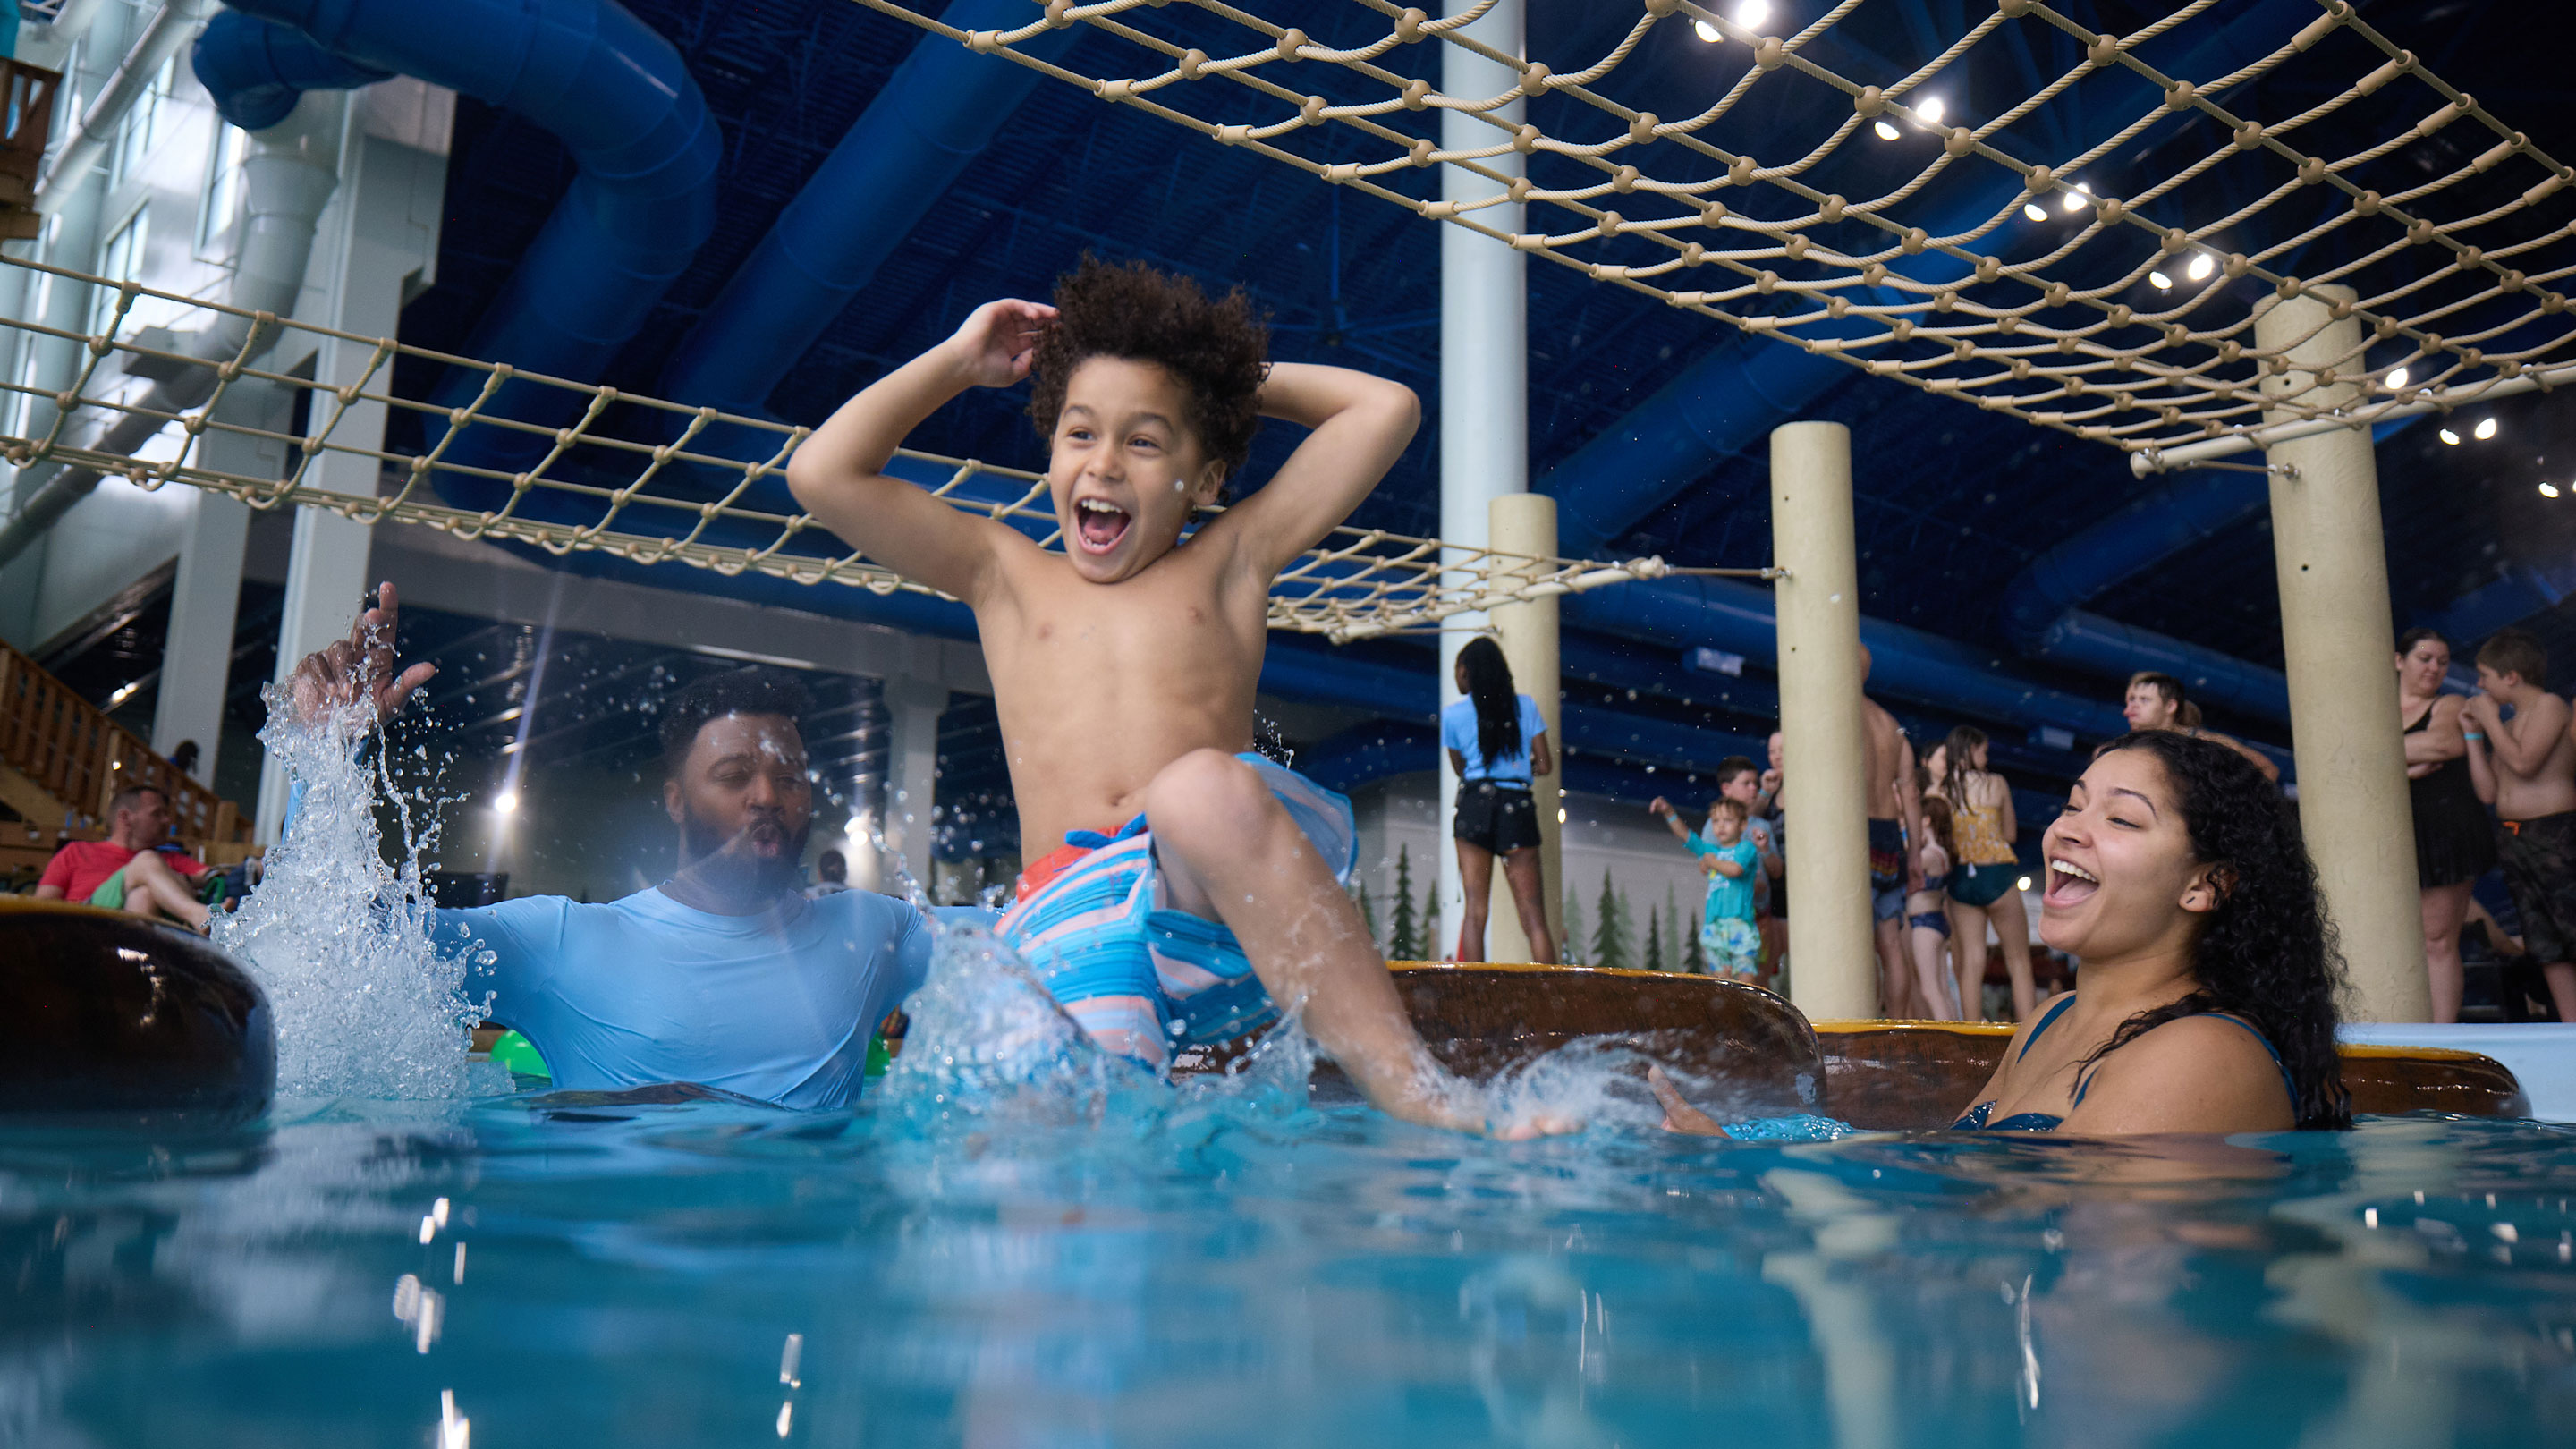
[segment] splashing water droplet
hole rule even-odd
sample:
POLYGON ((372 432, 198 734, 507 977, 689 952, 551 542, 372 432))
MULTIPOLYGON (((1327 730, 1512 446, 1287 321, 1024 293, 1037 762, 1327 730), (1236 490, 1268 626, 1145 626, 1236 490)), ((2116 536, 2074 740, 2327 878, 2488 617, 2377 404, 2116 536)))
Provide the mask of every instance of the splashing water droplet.
POLYGON ((360 758, 372 724, 364 707, 347 708, 312 723, 295 722, 292 698, 281 685, 264 691, 272 716, 259 739, 304 787, 292 832, 269 851, 262 883, 237 912, 217 918, 213 939, 246 963, 267 994, 276 1024, 280 1096, 341 1095, 417 1099, 457 1096, 476 1088, 466 1055, 470 1030, 483 1013, 466 995, 464 958, 441 955, 431 940, 432 911, 421 877, 420 856, 436 842, 384 768, 360 758), (375 814, 380 783, 403 832, 400 868, 385 862, 375 814))

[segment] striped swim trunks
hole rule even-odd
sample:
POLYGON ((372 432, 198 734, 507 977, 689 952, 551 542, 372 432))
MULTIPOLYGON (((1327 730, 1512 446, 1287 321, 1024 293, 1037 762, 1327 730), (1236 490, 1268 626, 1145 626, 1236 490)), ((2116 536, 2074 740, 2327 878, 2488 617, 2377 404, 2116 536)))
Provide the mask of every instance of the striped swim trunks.
MULTIPOLYGON (((1232 932, 1221 924, 1163 905, 1148 819, 1140 814, 1111 836, 1082 830, 1022 873, 1014 902, 997 927, 997 936, 1016 951, 1059 1003, 1100 1047, 1163 1069, 1174 1047, 1226 1041, 1273 1021, 1278 1012, 1232 932)), ((1356 854, 1355 828, 1348 799, 1256 754, 1237 756, 1255 769, 1338 879, 1347 879, 1356 854)))

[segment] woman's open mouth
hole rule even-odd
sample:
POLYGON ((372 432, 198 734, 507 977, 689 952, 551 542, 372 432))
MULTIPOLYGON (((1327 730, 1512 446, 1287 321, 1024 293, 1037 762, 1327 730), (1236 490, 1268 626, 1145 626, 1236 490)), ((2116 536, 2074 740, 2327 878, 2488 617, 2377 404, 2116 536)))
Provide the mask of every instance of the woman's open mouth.
POLYGON ((2083 868, 2063 859, 2052 858, 2048 863, 2046 887, 2043 896, 2043 907, 2064 909, 2073 907, 2100 890, 2099 877, 2083 868))
POLYGON ((1085 551, 1092 554, 1104 554, 1114 549, 1130 526, 1131 514, 1099 498, 1084 498, 1077 501, 1074 540, 1085 551))

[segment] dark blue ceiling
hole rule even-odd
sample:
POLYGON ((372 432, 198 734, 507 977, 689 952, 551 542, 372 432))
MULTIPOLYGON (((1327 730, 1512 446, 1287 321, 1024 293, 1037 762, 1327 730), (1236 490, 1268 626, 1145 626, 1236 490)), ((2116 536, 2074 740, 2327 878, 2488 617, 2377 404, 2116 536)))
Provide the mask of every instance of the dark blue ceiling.
MULTIPOLYGON (((780 416, 811 423, 884 370, 942 338, 976 304, 998 295, 1042 296, 1084 250, 1147 259, 1218 284, 1244 286, 1272 313, 1278 357, 1348 363, 1398 378, 1424 395, 1427 426, 1356 521, 1419 534, 1437 530, 1437 228, 1392 207, 1051 81, 1042 83, 769 399, 780 416)), ((2003 585, 2037 553, 2141 492, 2120 454, 1894 384, 1853 377, 1807 410, 1852 426, 1865 611, 1981 645, 2010 660, 1996 612, 2003 585)), ((603 382, 651 393, 668 354, 922 33, 844 0, 629 0, 683 54, 724 130, 718 228, 603 382)), ((2576 425, 2558 399, 2538 395, 2494 408, 2506 424, 2495 442, 2447 448, 2419 425, 2382 444, 2381 477, 2398 623, 2434 612, 2513 562, 2552 567, 2576 556, 2576 497, 2541 499, 2536 481, 2576 481, 2576 425)), ((1735 344, 1735 333, 1558 266, 1530 267, 1531 475, 1538 478, 1711 348, 1735 344)), ((460 101, 437 285, 405 311, 403 340, 428 348, 458 348, 573 176, 556 140, 512 116, 460 101)), ((2576 115, 2563 101, 2567 9, 2458 0, 2383 0, 2357 9, 2562 158, 2576 156, 2576 115)), ((2268 535, 2253 522, 2112 591, 2091 606, 2112 617, 2276 667, 2281 655, 2268 535)), ((1724 459, 1621 542, 1684 564, 1758 565, 1769 555, 1763 456, 1724 459)), ((1960 0, 1891 0, 1862 8, 1836 28, 1827 64, 1911 65, 1985 12, 1960 0)), ((1043 463, 1017 392, 972 394, 930 421, 916 445, 1027 467, 1043 463)), ((1540 58, 1598 55, 1634 18, 1630 5, 1531 0, 1529 53, 1540 58)), ((1707 90, 1715 51, 1664 25, 1621 74, 1643 98, 1671 94, 1670 115, 1707 90)), ((1262 13, 1333 39, 1359 8, 1323 0, 1271 0, 1262 13)), ((2066 0, 2072 14, 2126 32, 2164 9, 2066 0)), ((1819 122, 1768 101, 1747 122, 1804 138, 1819 122)), ((2030 675, 2098 695, 2114 686, 2017 662, 2030 675)), ((1977 74, 1974 93, 2027 93, 2021 74, 1977 74)), ((1247 474, 1257 481, 1293 440, 1271 434, 1247 474)), ((2576 628, 2553 614, 2544 631, 2576 658, 2576 628)), ((2163 159, 2132 153, 2113 162, 2150 170, 2163 159)), ((2305 96, 2247 108, 2274 115, 2305 96)))

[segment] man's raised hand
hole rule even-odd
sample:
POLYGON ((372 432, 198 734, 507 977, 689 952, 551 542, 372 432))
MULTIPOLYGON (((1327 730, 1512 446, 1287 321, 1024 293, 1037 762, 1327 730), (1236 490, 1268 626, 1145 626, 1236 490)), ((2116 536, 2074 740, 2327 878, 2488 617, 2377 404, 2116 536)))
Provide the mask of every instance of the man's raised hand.
POLYGON ((290 685, 298 718, 309 723, 330 710, 363 701, 371 704, 380 723, 400 712, 410 695, 435 675, 436 665, 423 662, 395 674, 392 647, 398 615, 398 596, 391 582, 380 584, 375 605, 361 612, 348 637, 302 659, 291 677, 290 685))
POLYGON ((981 305, 971 313, 951 340, 971 386, 1008 387, 1028 376, 1039 340, 1058 314, 1050 305, 1017 299, 1000 299, 981 305))

